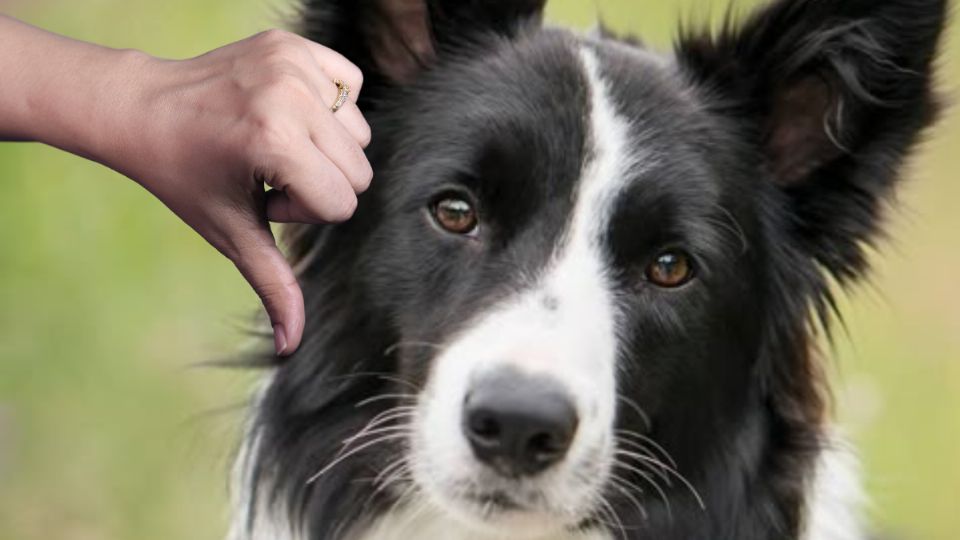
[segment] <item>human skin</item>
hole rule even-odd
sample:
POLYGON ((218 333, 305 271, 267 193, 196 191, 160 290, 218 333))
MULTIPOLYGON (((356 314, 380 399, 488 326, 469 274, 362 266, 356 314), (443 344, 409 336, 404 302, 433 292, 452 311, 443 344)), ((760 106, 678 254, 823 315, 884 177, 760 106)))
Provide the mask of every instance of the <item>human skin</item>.
POLYGON ((357 195, 369 186, 373 173, 363 151, 371 137, 370 128, 355 103, 363 82, 360 70, 336 52, 292 34, 277 30, 267 31, 189 60, 163 60, 135 50, 111 49, 58 36, 0 14, 0 140, 41 142, 101 163, 140 183, 235 265, 261 298, 273 326, 277 353, 288 356, 298 348, 304 328, 303 297, 293 271, 277 246, 268 222, 329 223, 348 219, 356 209, 357 195), (350 100, 335 114, 329 109, 339 95, 333 79, 342 79, 351 89, 350 100))

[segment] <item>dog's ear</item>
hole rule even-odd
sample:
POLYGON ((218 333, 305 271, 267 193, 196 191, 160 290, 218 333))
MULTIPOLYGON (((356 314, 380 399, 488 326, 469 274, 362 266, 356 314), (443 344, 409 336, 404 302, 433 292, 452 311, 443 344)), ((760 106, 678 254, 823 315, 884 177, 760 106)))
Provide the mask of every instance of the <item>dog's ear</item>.
POLYGON ((374 83, 402 84, 411 82, 437 59, 438 52, 459 42, 468 43, 472 38, 491 33, 510 36, 520 31, 523 27, 540 22, 546 0, 307 0, 302 8, 303 35, 336 50, 357 64, 374 83))
POLYGON ((677 45, 678 58, 688 75, 715 97, 721 111, 747 127, 764 154, 769 175, 788 196, 794 239, 806 252, 842 282, 859 275, 866 266, 864 248, 878 232, 880 210, 892 190, 901 160, 935 117, 937 106, 932 89, 932 68, 946 16, 948 0, 777 0, 737 28, 729 24, 718 36, 686 34, 677 45))

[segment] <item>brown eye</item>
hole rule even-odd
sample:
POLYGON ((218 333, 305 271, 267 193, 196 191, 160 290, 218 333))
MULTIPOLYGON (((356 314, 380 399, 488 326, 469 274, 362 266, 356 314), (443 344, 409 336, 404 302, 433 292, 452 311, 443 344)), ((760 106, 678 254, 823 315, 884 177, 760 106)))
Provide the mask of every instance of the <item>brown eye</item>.
POLYGON ((668 251, 659 255, 646 269, 646 278, 652 283, 660 287, 669 288, 677 288, 689 282, 694 277, 694 268, 690 256, 680 251, 668 251))
POLYGON ((451 233, 463 235, 468 235, 476 231, 478 224, 478 217, 476 211, 471 203, 461 198, 453 197, 446 197, 441 199, 434 205, 433 212, 435 220, 442 228, 451 233))

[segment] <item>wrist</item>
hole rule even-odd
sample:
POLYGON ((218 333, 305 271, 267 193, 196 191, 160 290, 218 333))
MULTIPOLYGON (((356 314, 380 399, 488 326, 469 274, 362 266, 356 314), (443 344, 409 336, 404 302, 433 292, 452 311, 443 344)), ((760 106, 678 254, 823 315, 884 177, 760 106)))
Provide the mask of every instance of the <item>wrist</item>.
POLYGON ((90 93, 87 97, 88 109, 80 112, 80 116, 70 120, 80 130, 72 148, 64 148, 69 151, 94 160, 129 176, 127 164, 133 155, 141 151, 136 144, 149 128, 146 103, 154 65, 161 61, 145 53, 131 49, 105 49, 97 62, 102 67, 87 88, 90 93))
POLYGON ((143 67, 153 59, 139 51, 111 49, 53 34, 9 18, 0 17, 0 72, 4 73, 4 98, 0 103, 0 139, 42 142, 101 162, 108 161, 115 152, 117 134, 126 130, 123 117, 136 109, 132 105, 138 98, 138 86, 142 86, 142 75, 150 71, 143 67))
POLYGON ((141 117, 144 87, 148 85, 149 65, 155 60, 145 53, 130 49, 110 49, 98 47, 98 51, 92 51, 83 66, 78 69, 66 91, 71 94, 42 100, 58 103, 62 109, 49 114, 36 113, 46 130, 37 140, 118 169, 124 155, 132 150, 136 134, 145 127, 141 117))
MULTIPOLYGON (((156 88, 162 85, 166 66, 174 63, 156 59, 140 51, 111 49, 54 34, 0 14, 0 71, 3 75, 3 98, 0 102, 0 140, 32 141, 47 144, 101 163, 135 179, 141 178, 138 173, 156 169, 156 162, 143 162, 159 151, 152 147, 162 140, 156 125, 161 114, 156 88)), ((166 116, 176 115, 177 111, 166 110, 166 116)))

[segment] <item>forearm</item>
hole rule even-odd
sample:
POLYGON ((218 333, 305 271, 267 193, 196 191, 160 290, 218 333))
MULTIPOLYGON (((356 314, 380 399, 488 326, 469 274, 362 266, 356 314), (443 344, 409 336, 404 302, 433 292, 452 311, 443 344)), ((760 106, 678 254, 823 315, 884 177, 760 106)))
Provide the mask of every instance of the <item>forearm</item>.
POLYGON ((278 355, 296 350, 304 327, 304 301, 295 275, 277 246, 267 221, 325 223, 347 219, 357 206, 357 194, 367 189, 373 174, 364 152, 372 134, 355 100, 362 87, 362 72, 339 53, 282 30, 265 32, 187 60, 160 60, 139 52, 114 50, 58 36, 0 15, 0 139, 39 141, 103 163, 141 184, 233 262, 261 297, 273 324, 278 355), (352 99, 342 102, 341 94, 348 85, 352 99), (275 189, 265 193, 264 181, 275 189), (333 83, 339 77, 347 84, 333 83))
POLYGON ((137 74, 147 55, 133 51, 111 49, 56 35, 0 15, 0 140, 17 140, 42 142, 88 158, 103 162, 130 133, 124 132, 132 129, 122 121, 123 111, 133 110, 137 74))

